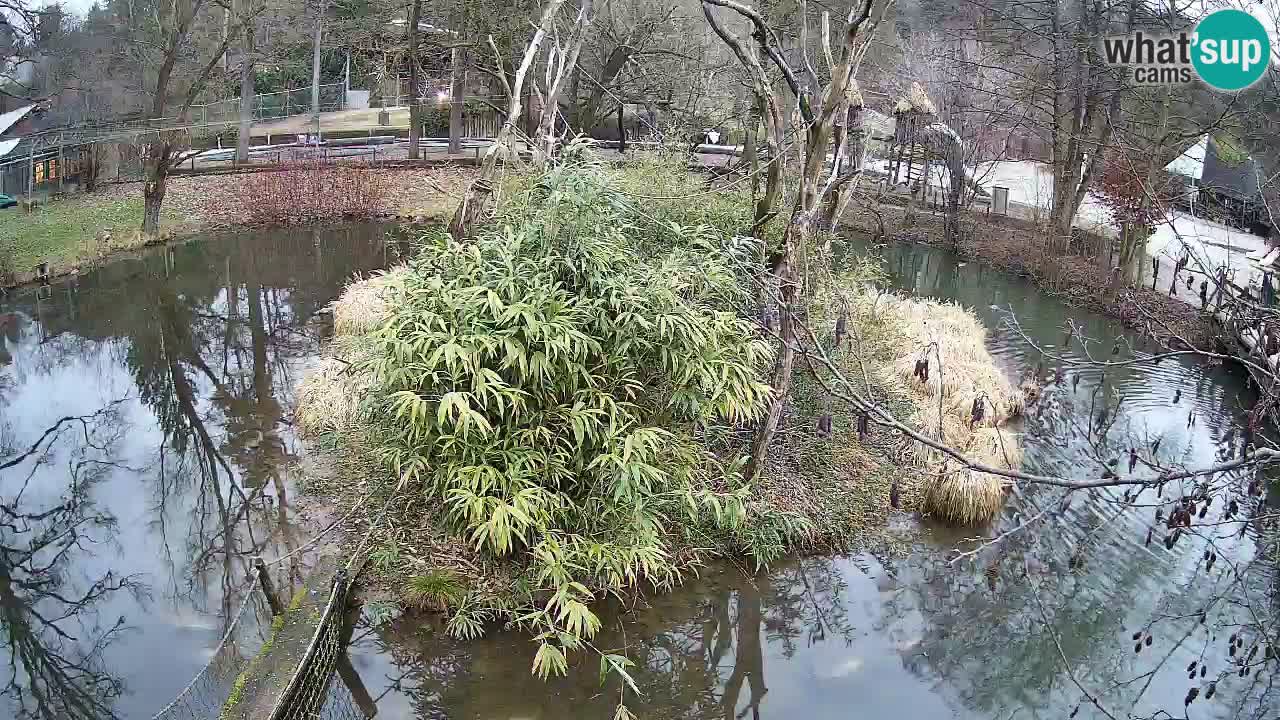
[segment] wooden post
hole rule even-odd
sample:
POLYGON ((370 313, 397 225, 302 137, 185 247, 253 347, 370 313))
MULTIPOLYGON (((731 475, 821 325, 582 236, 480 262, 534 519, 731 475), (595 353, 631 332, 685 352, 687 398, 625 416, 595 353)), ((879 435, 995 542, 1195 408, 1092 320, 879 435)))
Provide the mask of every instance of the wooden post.
POLYGON ((264 562, 260 556, 255 556, 253 560, 254 566, 258 572, 258 576, 262 591, 266 598, 271 609, 273 616, 278 616, 284 614, 284 607, 281 601, 276 595, 266 567, 264 562))
POLYGON ((65 162, 65 157, 63 141, 63 137, 60 132, 58 143, 58 157, 57 162, 58 184, 58 190, 60 195, 64 190, 65 162))
POLYGON ((617 127, 619 138, 619 150, 620 154, 625 154, 626 148, 626 141, 624 123, 624 107, 622 103, 619 103, 617 114, 617 127))
POLYGON ((27 191, 27 203, 29 212, 33 198, 34 176, 34 157, 36 140, 34 134, 31 139, 31 144, 29 152, 29 159, 27 191))

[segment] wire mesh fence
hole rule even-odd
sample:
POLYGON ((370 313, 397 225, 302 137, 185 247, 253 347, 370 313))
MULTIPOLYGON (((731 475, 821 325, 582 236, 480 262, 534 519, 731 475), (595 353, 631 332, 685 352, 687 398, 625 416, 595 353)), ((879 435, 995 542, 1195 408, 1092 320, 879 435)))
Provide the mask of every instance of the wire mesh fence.
POLYGON ((329 681, 329 688, 325 694, 324 701, 317 716, 319 720, 367 720, 374 715, 369 710, 376 712, 376 708, 362 710, 354 695, 345 682, 340 682, 338 677, 329 681))
POLYGON ((238 678, 248 670, 252 660, 261 650, 267 639, 270 628, 270 610, 265 599, 258 590, 257 569, 252 576, 252 585, 248 586, 238 611, 229 621, 228 627, 207 663, 169 704, 152 716, 152 720, 216 720, 232 694, 238 678))
MULTIPOLYGON (((256 121, 281 118, 312 112, 312 88, 308 87, 273 93, 256 95, 254 99, 253 115, 256 121)), ((345 87, 341 82, 319 86, 319 112, 330 112, 345 109, 345 87)), ((231 99, 209 106, 213 117, 221 117, 229 113, 239 118, 239 99, 231 99)))
MULTIPOLYGON (((368 694, 345 653, 349 635, 347 611, 351 583, 345 570, 338 570, 327 603, 320 614, 310 640, 274 704, 269 720, 369 720, 376 712, 376 703, 368 694)), ((227 710, 241 701, 241 689, 254 682, 255 658, 266 652, 272 633, 271 607, 261 589, 259 570, 254 569, 244 599, 207 663, 172 701, 153 716, 150 720, 214 720, 233 716, 244 708, 238 708, 229 715, 227 710)))

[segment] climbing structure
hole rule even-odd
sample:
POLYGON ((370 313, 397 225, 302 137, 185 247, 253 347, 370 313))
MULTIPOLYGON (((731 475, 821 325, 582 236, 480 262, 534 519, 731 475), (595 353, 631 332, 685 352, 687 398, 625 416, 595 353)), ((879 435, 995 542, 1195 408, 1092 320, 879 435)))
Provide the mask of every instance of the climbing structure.
POLYGON ((909 90, 896 104, 893 112, 896 122, 889 169, 891 184, 905 184, 914 194, 927 176, 930 155, 925 134, 926 129, 932 124, 937 109, 918 83, 913 82, 909 90))

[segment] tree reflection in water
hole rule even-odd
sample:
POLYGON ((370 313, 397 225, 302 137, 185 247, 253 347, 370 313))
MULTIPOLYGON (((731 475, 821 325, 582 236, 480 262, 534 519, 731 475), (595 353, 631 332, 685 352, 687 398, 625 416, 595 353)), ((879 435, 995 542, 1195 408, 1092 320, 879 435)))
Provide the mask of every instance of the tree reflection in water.
MULTIPOLYGON (((322 332, 316 316, 353 273, 367 272, 386 263, 381 227, 355 226, 312 231, 245 233, 159 249, 54 285, 51 292, 16 292, 0 309, 0 410, 29 445, 26 431, 59 413, 82 413, 104 393, 128 396, 95 433, 71 433, 68 425, 58 434, 58 467, 44 461, 31 484, 43 492, 18 492, 29 463, 0 471, 0 532, 6 547, 26 548, 28 540, 10 537, 40 532, 58 522, 73 529, 48 532, 73 542, 58 559, 44 586, 7 586, 21 599, 37 589, 57 594, 25 604, 5 601, 6 621, 51 622, 46 644, 81 668, 79 692, 30 687, 23 669, 0 701, 0 718, 10 708, 21 717, 145 717, 168 702, 202 664, 247 590, 246 571, 253 554, 290 559, 272 568, 277 588, 290 588, 306 573, 306 554, 293 552, 308 533, 288 501, 298 452, 288 418, 296 372, 318 349, 322 332), (72 632, 66 628, 96 605, 125 618, 120 625, 72 632), (68 455, 80 452, 90 463, 76 469, 73 491, 60 498, 68 455), (85 550, 116 536, 121 546, 112 554, 85 550), (122 591, 136 591, 141 580, 150 588, 149 600, 121 598, 122 591), (106 666, 114 672, 99 683, 84 674, 106 666), (95 573, 105 578, 84 588, 71 581, 95 573), (126 642, 114 642, 127 626, 134 629, 126 642), (43 515, 57 503, 67 503, 61 512, 43 515), (94 448, 110 448, 125 464, 94 448), (13 612, 35 606, 39 616, 13 612), (55 403, 44 400, 49 389, 58 394, 55 403)), ((249 652, 256 648, 258 627, 241 624, 249 652)), ((38 557, 27 561, 41 568, 51 564, 38 557)))
POLYGON ((88 416, 62 418, 42 433, 33 445, 20 451, 10 446, 0 448, 0 625, 9 666, 2 690, 18 719, 93 719, 117 717, 112 705, 124 690, 123 682, 104 667, 103 651, 129 627, 126 618, 99 618, 98 606, 115 593, 143 594, 144 588, 134 576, 118 576, 110 570, 88 579, 70 571, 80 554, 111 546, 117 518, 97 507, 91 497, 94 487, 114 465, 112 450, 126 430, 114 403, 88 416), (30 485, 41 465, 65 464, 67 485, 54 496, 30 485))
MULTIPOLYGON (((755 576, 736 569, 713 569, 686 588, 650 598, 629 609, 615 605, 605 611, 606 623, 595 640, 597 647, 622 651, 638 665, 634 675, 644 697, 626 702, 643 717, 726 719, 760 717, 762 704, 769 692, 765 647, 788 660, 809 647, 826 643, 852 644, 854 631, 845 597, 846 583, 840 563, 828 558, 802 558, 755 576)), ((603 689, 590 658, 578 657, 568 676, 544 682, 528 672, 528 638, 516 632, 499 632, 472 643, 449 640, 440 628, 423 624, 416 618, 406 620, 389 632, 364 627, 356 643, 391 658, 394 666, 383 694, 400 694, 412 705, 415 717, 470 717, 591 718, 611 717, 622 687, 613 680, 603 689)))

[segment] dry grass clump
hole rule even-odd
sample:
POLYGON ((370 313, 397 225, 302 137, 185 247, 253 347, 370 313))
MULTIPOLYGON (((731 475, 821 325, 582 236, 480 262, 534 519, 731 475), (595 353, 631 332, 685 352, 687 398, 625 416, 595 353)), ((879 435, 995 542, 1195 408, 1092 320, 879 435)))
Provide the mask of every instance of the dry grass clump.
MULTIPOLYGON (((751 487, 762 506, 795 512, 808 519, 814 531, 804 545, 809 551, 873 547, 893 552, 906 548, 912 528, 892 522, 896 514, 922 511, 929 477, 910 461, 913 444, 896 431, 861 420, 861 413, 850 404, 829 397, 823 385, 834 381, 829 374, 798 360, 784 417, 760 479, 751 487), (829 414, 830 433, 821 431, 819 422, 829 414)), ((919 406, 899 381, 887 382, 887 376, 875 370, 895 360, 904 345, 899 319, 883 307, 887 298, 865 283, 876 268, 869 265, 816 285, 806 308, 806 325, 848 382, 861 394, 866 394, 898 417, 911 417, 919 406), (837 344, 836 327, 844 328, 837 344)))
MULTIPOLYGON (((999 512, 1003 504, 1008 485, 1002 477, 965 468, 948 470, 945 462, 939 479, 929 486, 925 499, 925 505, 932 514, 948 522, 959 525, 976 525, 990 520, 999 512)), ((966 453, 970 459, 987 466, 1014 470, 1020 465, 1023 453, 1021 444, 1015 434, 996 428, 981 428, 974 433, 966 453)))
POLYGON ((402 287, 409 272, 408 266, 400 265, 382 273, 354 282, 348 286, 333 305, 334 329, 337 335, 364 335, 373 331, 388 319, 395 292, 402 287))
POLYGON ((325 355, 303 375, 297 389, 294 418, 303 437, 314 438, 329 432, 348 432, 358 425, 361 399, 367 395, 371 378, 352 371, 353 363, 361 358, 367 347, 367 342, 355 338, 337 337, 325 355))
POLYGON ((324 357, 315 368, 304 376, 297 389, 297 406, 295 410, 295 421, 303 437, 315 437, 323 433, 341 431, 351 426, 357 418, 359 397, 354 391, 355 380, 346 370, 346 365, 335 357, 324 357))
MULTIPOLYGON (((985 347, 986 330, 976 316, 956 304, 895 297, 881 303, 885 313, 899 322, 901 343, 897 356, 887 363, 880 374, 883 381, 901 386, 916 407, 910 421, 920 430, 982 464, 1007 469, 1017 468, 1021 461, 1021 447, 1016 434, 1001 431, 1000 426, 1023 411, 1023 395, 999 369, 985 347)), ((915 444, 913 462, 936 471, 938 479, 925 493, 925 509, 950 522, 967 525, 990 520, 1003 504, 1006 483, 998 476, 955 467, 954 461, 923 443, 915 444)))
POLYGON ((902 353, 889 364, 893 374, 915 392, 931 400, 934 424, 937 420, 938 395, 942 395, 943 413, 963 416, 971 421, 975 399, 983 400, 982 418, 973 422, 975 426, 994 427, 1021 413, 1024 405, 1022 395, 996 366, 985 345, 986 330, 978 318, 957 304, 896 297, 891 297, 882 302, 885 312, 900 321, 902 334, 909 348, 914 346, 915 351, 902 353))
POLYGON ((936 482, 930 485, 925 498, 925 505, 932 515, 954 525, 967 526, 979 525, 988 521, 998 513, 1003 505, 1006 487, 999 477, 984 473, 975 473, 967 468, 943 473, 936 482))
POLYGON ((304 436, 315 437, 326 432, 345 432, 354 427, 358 419, 360 398, 366 396, 370 378, 357 376, 352 370, 352 364, 361 354, 365 344, 361 339, 382 325, 389 318, 396 291, 402 288, 410 271, 406 265, 399 265, 386 271, 352 282, 332 305, 335 339, 331 348, 312 370, 305 375, 298 386, 295 418, 304 436))

